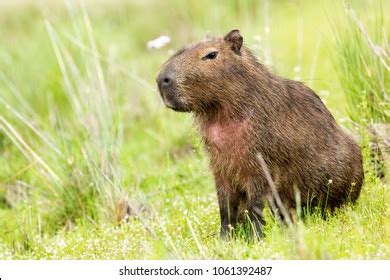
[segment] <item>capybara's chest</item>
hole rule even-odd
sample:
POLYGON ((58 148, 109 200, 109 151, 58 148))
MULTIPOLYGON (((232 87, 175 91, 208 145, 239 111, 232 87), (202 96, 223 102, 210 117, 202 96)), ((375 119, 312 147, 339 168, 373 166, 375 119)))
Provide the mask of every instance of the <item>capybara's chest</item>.
POLYGON ((241 121, 214 122, 206 123, 201 126, 201 130, 207 152, 210 157, 210 166, 213 171, 228 177, 239 179, 250 176, 253 157, 251 150, 251 143, 250 139, 251 127, 249 119, 241 121))

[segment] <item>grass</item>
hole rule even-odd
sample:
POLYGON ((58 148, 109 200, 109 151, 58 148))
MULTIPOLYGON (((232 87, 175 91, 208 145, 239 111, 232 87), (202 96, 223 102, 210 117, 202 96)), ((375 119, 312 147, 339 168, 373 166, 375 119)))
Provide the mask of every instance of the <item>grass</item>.
POLYGON ((348 5, 344 5, 347 16, 342 22, 337 22, 334 27, 336 36, 336 45, 339 55, 337 60, 338 64, 340 82, 347 96, 348 112, 351 120, 362 125, 367 126, 373 122, 380 123, 389 123, 390 119, 390 96, 388 91, 390 84, 390 70, 389 41, 390 31, 386 26, 383 12, 379 6, 374 17, 368 17, 358 13, 348 5))
MULTIPOLYGON (((28 3, 0 8, 0 33, 3 38, 0 53, 0 259, 233 259, 271 258, 276 259, 381 259, 390 257, 390 223, 388 182, 376 178, 369 148, 369 139, 363 127, 361 141, 365 158, 366 182, 356 206, 347 205, 324 221, 317 212, 290 228, 282 227, 268 215, 264 240, 247 242, 245 235, 226 242, 219 238, 219 214, 213 182, 207 167, 207 160, 189 115, 172 112, 164 108, 157 93, 154 79, 161 63, 168 58, 169 49, 175 49, 186 43, 203 37, 207 31, 220 34, 239 26, 247 44, 255 50, 261 60, 281 75, 302 80, 316 90, 340 123, 348 125, 346 114, 353 109, 347 85, 353 84, 352 80, 338 82, 338 74, 347 72, 349 68, 335 67, 341 72, 335 72, 330 57, 350 49, 331 44, 341 38, 334 34, 325 14, 341 8, 330 1, 322 1, 321 5, 312 1, 228 1, 206 1, 150 1, 87 3, 86 7, 71 1, 37 7, 28 3), (145 42, 163 34, 170 35, 173 43, 162 50, 148 51, 145 42)), ((365 47, 364 41, 352 40, 354 50, 365 47)), ((375 8, 366 3, 367 17, 375 16, 375 8)), ((335 58, 343 66, 345 56, 335 58)), ((383 1, 383 12, 390 3, 383 1)), ((363 5, 356 2, 357 11, 363 5)))

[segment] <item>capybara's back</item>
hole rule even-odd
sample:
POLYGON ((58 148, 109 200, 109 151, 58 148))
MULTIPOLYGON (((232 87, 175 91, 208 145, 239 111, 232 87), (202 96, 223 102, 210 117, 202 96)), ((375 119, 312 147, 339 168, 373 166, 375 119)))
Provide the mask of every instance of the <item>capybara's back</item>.
POLYGON ((220 208, 222 233, 226 233, 227 229, 239 222, 245 209, 260 233, 262 225, 264 205, 268 204, 281 215, 285 209, 297 208, 297 196, 302 206, 329 208, 333 209, 348 201, 354 202, 359 195, 363 180, 362 159, 360 149, 353 139, 343 132, 318 96, 309 88, 302 83, 282 78, 272 73, 258 61, 251 51, 242 45, 243 40, 237 29, 233 30, 224 37, 212 37, 179 50, 162 68, 157 80, 161 96, 166 105, 176 111, 193 112, 196 121, 210 159, 210 167, 215 179, 220 208))
MULTIPOLYGON (((257 129, 257 148, 264 158, 283 202, 290 207, 296 207, 296 187, 299 191, 302 204, 312 207, 320 206, 332 209, 340 206, 347 201, 354 202, 359 195, 363 179, 362 157, 359 147, 353 139, 343 132, 320 99, 311 89, 299 82, 279 78, 280 87, 279 94, 283 96, 273 110, 273 118, 268 123, 266 128, 260 125, 257 129), (262 134, 265 129, 267 133, 262 134)), ((255 119, 261 118, 261 113, 257 110, 258 114, 255 119)))

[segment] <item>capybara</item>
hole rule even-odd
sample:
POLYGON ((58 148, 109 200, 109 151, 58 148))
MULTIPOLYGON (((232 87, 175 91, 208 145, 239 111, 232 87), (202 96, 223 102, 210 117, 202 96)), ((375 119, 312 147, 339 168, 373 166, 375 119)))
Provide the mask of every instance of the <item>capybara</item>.
POLYGON ((191 44, 177 51, 162 67, 157 79, 160 94, 167 107, 180 112, 192 112, 210 159, 210 168, 214 176, 219 203, 221 222, 221 234, 224 235, 245 217, 249 217, 256 232, 261 236, 264 208, 268 204, 283 219, 299 206, 317 207, 331 210, 349 201, 353 202, 358 198, 363 180, 362 158, 360 149, 356 142, 341 129, 316 93, 302 83, 280 77, 270 72, 243 43, 243 38, 238 30, 233 30, 223 37, 207 37, 200 42, 191 44))

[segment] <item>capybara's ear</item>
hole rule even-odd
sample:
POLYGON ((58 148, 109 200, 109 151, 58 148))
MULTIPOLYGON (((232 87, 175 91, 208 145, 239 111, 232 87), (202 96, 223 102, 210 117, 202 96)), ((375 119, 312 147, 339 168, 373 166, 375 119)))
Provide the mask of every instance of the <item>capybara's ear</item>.
POLYGON ((234 29, 225 35, 224 40, 231 45, 232 50, 239 53, 243 43, 243 38, 240 34, 240 33, 238 29, 234 29))

